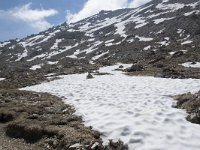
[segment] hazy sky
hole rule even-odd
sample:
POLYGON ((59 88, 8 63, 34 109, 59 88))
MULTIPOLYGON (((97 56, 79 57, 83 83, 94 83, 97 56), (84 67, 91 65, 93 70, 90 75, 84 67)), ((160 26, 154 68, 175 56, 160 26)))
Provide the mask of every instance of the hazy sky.
POLYGON ((9 39, 22 38, 28 35, 42 31, 47 29, 52 26, 60 24, 66 21, 69 22, 74 22, 92 15, 97 13, 102 10, 112 10, 129 7, 137 7, 151 0, 0 0, 0 41, 8 40, 9 39))

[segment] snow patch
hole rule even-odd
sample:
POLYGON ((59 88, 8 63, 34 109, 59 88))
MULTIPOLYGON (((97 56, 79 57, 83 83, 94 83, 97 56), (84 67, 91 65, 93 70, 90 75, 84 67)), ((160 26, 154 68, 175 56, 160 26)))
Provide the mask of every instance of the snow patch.
POLYGON ((191 62, 187 62, 182 64, 181 65, 185 67, 199 68, 200 68, 200 62, 193 62, 195 63, 191 62))
POLYGON ((109 53, 109 51, 105 52, 101 54, 97 55, 92 58, 92 60, 96 60, 105 55, 109 53))
POLYGON ((0 82, 1 81, 5 80, 5 78, 0 78, 0 82))
POLYGON ((0 43, 0 47, 3 47, 11 43, 10 42, 9 40, 8 42, 4 42, 0 43))
POLYGON ((175 95, 190 92, 197 92, 200 88, 200 80, 194 79, 169 79, 149 77, 133 77, 127 76, 118 71, 112 71, 120 66, 119 65, 102 68, 98 71, 111 73, 114 75, 96 76, 91 80, 86 79, 86 74, 79 74, 60 76, 63 78, 31 87, 22 88, 25 90, 29 90, 39 92, 47 92, 61 97, 65 97, 64 101, 73 105, 77 109, 77 114, 82 115, 86 125, 91 126, 102 133, 106 139, 117 139, 119 138, 129 145, 129 149, 143 150, 153 150, 157 149, 168 150, 186 150, 190 149, 195 150, 199 150, 200 145, 199 141, 200 135, 200 126, 186 121, 186 112, 183 110, 172 108, 174 101, 168 95, 175 95))
POLYGON ((194 10, 190 12, 184 14, 184 16, 189 16, 193 14, 197 14, 196 15, 200 13, 200 11, 198 10, 194 10))
POLYGON ((155 24, 158 24, 163 22, 167 20, 171 20, 175 18, 176 17, 173 17, 169 18, 161 18, 153 20, 155 24))
POLYGON ((181 45, 190 44, 194 41, 188 40, 188 41, 182 42, 181 45))
POLYGON ((23 57, 24 58, 28 56, 28 50, 26 48, 26 43, 25 42, 21 42, 21 44, 24 48, 24 50, 22 54, 20 52, 18 55, 18 59, 14 60, 16 61, 20 61, 23 57))
POLYGON ((173 55, 177 52, 182 51, 184 54, 188 52, 188 50, 178 50, 180 51, 169 52, 170 55, 173 55))
POLYGON ((156 8, 162 10, 167 10, 174 11, 184 8, 185 4, 180 3, 166 4, 161 3, 157 5, 156 8))
POLYGON ((58 61, 53 61, 55 62, 49 61, 48 60, 47 64, 52 65, 54 65, 58 63, 58 61))
POLYGON ((150 45, 143 48, 145 49, 142 50, 146 50, 145 51, 150 49, 152 47, 150 45))
POLYGON ((32 61, 39 58, 43 58, 48 54, 42 54, 38 55, 26 61, 32 61))
POLYGON ((56 39, 55 43, 54 44, 50 49, 53 50, 54 49, 58 49, 58 44, 62 42, 64 40, 62 39, 56 39))
POLYGON ((154 39, 149 37, 144 37, 136 36, 134 37, 139 39, 139 41, 152 41, 154 39))
POLYGON ((44 65, 42 64, 37 64, 39 65, 35 65, 30 68, 32 70, 42 69, 40 68, 44 65))

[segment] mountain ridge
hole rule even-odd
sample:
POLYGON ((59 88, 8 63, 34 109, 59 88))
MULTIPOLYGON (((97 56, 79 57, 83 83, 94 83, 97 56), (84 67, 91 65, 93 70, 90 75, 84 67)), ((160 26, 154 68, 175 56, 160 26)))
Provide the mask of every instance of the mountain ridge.
MULTIPOLYGON (((6 42, 0 43, 0 60, 1 64, 7 64, 11 66, 22 66, 30 70, 34 70, 44 68, 47 66, 53 67, 62 68, 64 62, 66 63, 72 61, 84 62, 87 64, 112 64, 117 62, 130 63, 141 63, 143 66, 152 67, 152 63, 154 66, 161 64, 175 66, 181 66, 181 64, 189 62, 199 62, 199 48, 200 32, 199 28, 200 24, 200 2, 197 0, 182 0, 181 2, 177 0, 154 0, 137 8, 121 9, 113 11, 102 11, 97 14, 77 22, 68 25, 65 23, 47 30, 20 40, 13 40, 6 42)), ((0 68, 5 68, 5 65, 1 65, 0 68)))

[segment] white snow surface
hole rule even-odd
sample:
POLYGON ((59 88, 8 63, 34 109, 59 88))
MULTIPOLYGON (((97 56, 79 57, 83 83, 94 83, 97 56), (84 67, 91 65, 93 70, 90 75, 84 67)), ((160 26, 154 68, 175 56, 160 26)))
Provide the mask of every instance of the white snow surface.
POLYGON ((0 47, 3 47, 11 43, 8 41, 6 42, 4 42, 0 43, 0 47))
POLYGON ((0 82, 1 81, 5 80, 5 78, 0 78, 0 82))
POLYGON ((150 45, 143 48, 145 49, 142 50, 147 50, 151 49, 151 46, 150 45))
POLYGON ((194 10, 190 12, 184 14, 184 16, 189 16, 193 14, 199 14, 200 12, 199 10, 194 10))
POLYGON ((137 36, 134 37, 139 39, 139 41, 152 41, 153 39, 154 38, 146 37, 141 37, 137 35, 137 36))
POLYGON ((194 41, 189 40, 188 41, 182 42, 181 45, 189 44, 193 42, 194 41))
POLYGON ((109 51, 102 53, 93 57, 92 56, 92 60, 96 60, 103 56, 104 56, 104 55, 109 53, 109 51))
POLYGON ((155 18, 154 23, 157 24, 164 22, 164 21, 174 19, 176 17, 173 17, 169 18, 162 18, 156 19, 155 18))
MULTIPOLYGON (((173 55, 177 52, 179 52, 177 51, 172 51, 174 52, 169 52, 170 55, 173 55)), ((184 54, 188 52, 188 50, 178 50, 181 51, 184 53, 184 54)))
POLYGON ((200 68, 200 62, 194 62, 196 63, 189 62, 185 62, 187 63, 183 63, 182 66, 186 67, 199 68, 200 68))
POLYGON ((55 43, 54 44, 50 49, 58 49, 58 44, 62 42, 64 40, 62 39, 56 39, 55 43))
POLYGON ((28 50, 26 48, 26 43, 25 42, 21 42, 21 44, 24 48, 24 49, 23 53, 19 53, 18 55, 18 59, 14 60, 16 61, 20 61, 23 57, 24 58, 28 56, 28 50))
POLYGON ((42 69, 40 68, 44 65, 42 64, 37 64, 39 65, 35 65, 30 68, 32 70, 42 69))
POLYGON ((97 76, 93 79, 86 79, 86 74, 79 74, 60 76, 63 78, 46 83, 43 83, 39 85, 23 88, 23 90, 29 90, 39 92, 47 92, 64 98, 65 102, 74 105, 79 115, 83 116, 86 125, 94 126, 93 127, 104 134, 106 139, 117 139, 119 138, 129 145, 130 150, 200 150, 200 145, 199 141, 200 135, 200 126, 189 122, 185 120, 186 114, 184 110, 172 108, 174 100, 168 95, 175 95, 189 92, 197 92, 200 88, 200 80, 194 79, 168 79, 149 77, 126 76, 121 71, 111 71, 119 67, 119 65, 115 66, 105 67, 100 69, 100 72, 108 72, 114 75, 97 76))

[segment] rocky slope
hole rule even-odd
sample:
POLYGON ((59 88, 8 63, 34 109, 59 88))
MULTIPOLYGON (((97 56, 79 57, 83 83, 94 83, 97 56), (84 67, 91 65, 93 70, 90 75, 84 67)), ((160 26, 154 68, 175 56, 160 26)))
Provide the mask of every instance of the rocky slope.
POLYGON ((14 90, 0 90, 0 134, 1 132, 0 141, 1 144, 0 149, 8 150, 12 150, 14 149, 19 150, 23 149, 27 150, 40 149, 40 150, 47 149, 61 149, 65 150, 84 149, 97 150, 95 149, 104 150, 116 150, 114 149, 124 150, 128 147, 124 145, 121 141, 115 142, 110 141, 110 143, 106 146, 101 144, 103 143, 99 132, 92 130, 92 127, 85 127, 81 118, 73 113, 75 112, 74 108, 66 104, 59 98, 46 93, 39 93, 22 91, 14 90))
MULTIPOLYGON (((39 143, 31 147, 25 143, 24 148, 20 147, 19 149, 25 149, 28 147, 31 149, 40 149, 48 147, 53 149, 62 147, 81 140, 86 141, 88 146, 87 139, 94 142, 95 136, 94 131, 83 126, 81 118, 74 116, 72 112, 63 112, 63 102, 58 98, 47 94, 41 93, 20 92, 15 90, 10 90, 40 83, 44 81, 49 81, 54 79, 56 75, 89 72, 96 70, 101 66, 113 64, 117 62, 130 63, 134 64, 131 68, 124 70, 130 75, 148 75, 169 78, 200 78, 200 55, 199 51, 200 47, 200 4, 199 0, 152 0, 152 1, 136 9, 124 9, 113 11, 101 11, 100 13, 75 23, 69 24, 63 24, 49 29, 38 34, 32 35, 22 39, 18 39, 2 42, 0 42, 0 89, 5 89, 0 91, 0 133, 2 133, 0 140, 1 146, 8 149, 4 134, 11 137, 19 137, 25 140, 39 140, 39 143), (41 111, 41 106, 37 105, 32 110, 32 101, 35 105, 38 101, 46 109, 41 111), (73 134, 70 139, 64 134, 73 134), (55 109, 53 113, 48 109, 51 107, 55 109), (20 132, 16 134, 18 127, 20 132), (53 106, 51 104, 57 100, 53 106), (31 126, 34 121, 35 126, 31 126), (61 133, 65 129, 64 133, 61 133), (58 109, 59 111, 55 114, 58 109)), ((187 109, 190 115, 187 119, 192 122, 199 123, 199 93, 195 95, 188 94, 176 98, 178 101, 177 107, 187 109)), ((115 145, 123 148, 123 144, 111 142, 108 148, 116 149, 115 145)), ((19 142, 10 140, 11 149, 19 142)), ((94 143, 89 143, 89 147, 94 145, 94 143)), ((66 107, 71 109, 70 105, 66 107)))
POLYGON ((72 66, 78 66, 79 69, 84 64, 87 66, 93 64, 101 64, 105 65, 117 62, 137 63, 141 64, 147 68, 152 68, 153 75, 157 75, 167 68, 173 68, 172 72, 179 72, 180 75, 175 77, 190 77, 199 78, 199 71, 192 68, 188 69, 180 64, 189 62, 196 63, 200 62, 199 44, 200 36, 200 5, 199 0, 154 0, 136 9, 124 9, 113 11, 101 11, 100 13, 75 23, 69 24, 69 25, 65 23, 38 34, 29 36, 23 39, 19 39, 7 41, 0 44, 0 70, 5 73, 0 75, 6 77, 5 72, 9 72, 11 70, 15 70, 16 66, 25 69, 29 71, 34 70, 45 70, 45 73, 60 72, 62 75, 64 67, 68 69, 72 66), (188 70, 194 72, 188 75, 188 70), (76 63, 67 63, 72 61, 76 63))
POLYGON ((181 109, 185 109, 187 111, 188 115, 186 119, 191 122, 193 123, 200 124, 200 90, 199 92, 194 94, 190 93, 188 93, 181 95, 175 96, 174 98, 177 102, 177 103, 176 107, 181 109))

